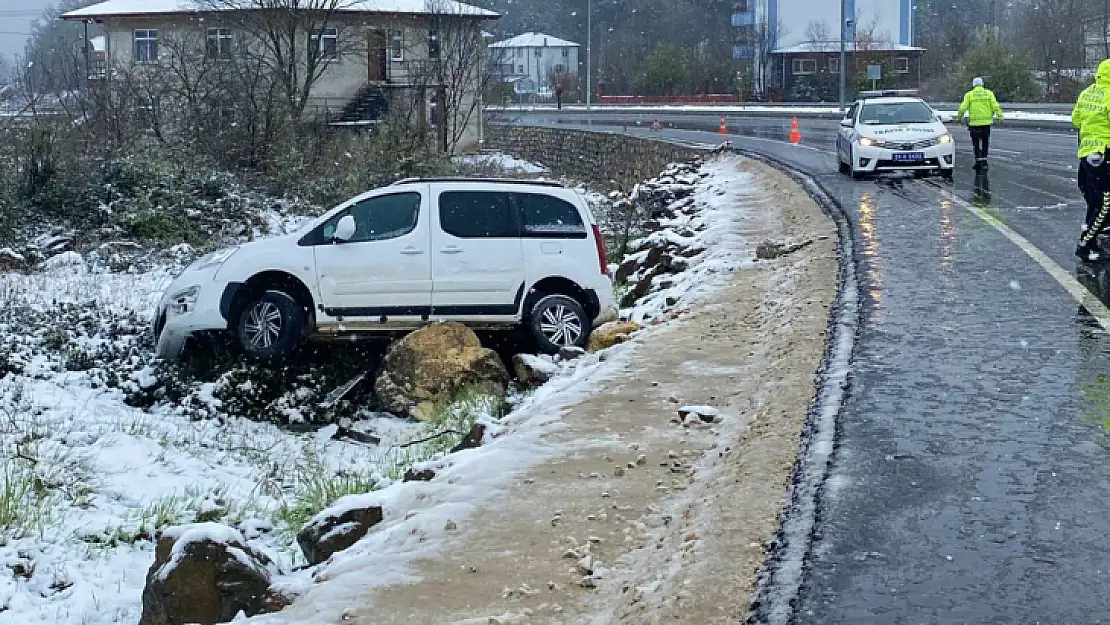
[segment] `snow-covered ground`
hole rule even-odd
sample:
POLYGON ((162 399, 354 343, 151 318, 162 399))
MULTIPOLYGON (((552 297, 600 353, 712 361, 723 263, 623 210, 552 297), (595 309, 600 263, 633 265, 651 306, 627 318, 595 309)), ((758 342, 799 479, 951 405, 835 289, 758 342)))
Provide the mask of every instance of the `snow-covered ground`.
POLYGON ((457 165, 480 168, 492 168, 510 173, 525 174, 542 174, 550 171, 545 167, 502 153, 489 153, 485 154, 469 155, 456 157, 454 161, 457 165))
MULTIPOLYGON (((512 397, 514 410, 490 430, 501 435, 488 446, 442 459, 443 447, 436 441, 402 447, 439 429, 359 409, 352 414, 352 428, 380 437, 378 446, 337 438, 338 424, 307 431, 247 419, 222 404, 216 395, 222 387, 249 393, 252 380, 225 375, 220 382, 178 381, 185 395, 163 395, 141 402, 144 391, 164 382, 165 370, 152 367, 147 323, 158 298, 181 264, 164 264, 147 271, 117 272, 78 254, 65 254, 33 274, 0 274, 0 535, 0 614, 26 625, 136 623, 146 573, 153 559, 153 536, 160 526, 213 521, 235 526, 253 546, 269 555, 286 574, 275 582, 280 588, 308 595, 283 618, 341 606, 341 600, 370 586, 404 577, 413 558, 434 552, 451 519, 463 519, 475 504, 499 491, 510 477, 543 458, 542 434, 558 424, 561 410, 608 378, 619 375, 635 354, 620 348, 603 360, 595 354, 560 366, 560 374, 536 393, 512 397), (304 563, 292 538, 302 523, 326 505, 351 492, 384 503, 386 521, 355 548, 314 569, 293 570, 304 563), (400 483, 404 469, 431 459, 443 477, 432 484, 400 483)), ((688 306, 712 290, 727 273, 746 262, 723 216, 751 182, 731 158, 706 165, 696 194, 697 218, 665 224, 664 238, 691 232, 701 252, 661 297, 657 291, 627 313, 641 319, 657 317, 663 308, 688 306)), ((310 375, 284 397, 314 397, 331 389, 310 375)), ((275 215, 267 218, 275 232, 288 230, 298 219, 275 215)), ((488 406, 471 406, 472 414, 455 416, 494 422, 488 406)), ((517 161, 498 156, 497 163, 512 167, 517 161)))

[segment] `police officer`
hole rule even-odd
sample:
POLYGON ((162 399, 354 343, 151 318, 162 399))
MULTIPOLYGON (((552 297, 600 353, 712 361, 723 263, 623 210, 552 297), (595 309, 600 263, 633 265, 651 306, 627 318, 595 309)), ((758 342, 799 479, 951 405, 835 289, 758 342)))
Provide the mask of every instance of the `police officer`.
POLYGON ((1094 83, 1080 94, 1072 114, 1072 123, 1079 131, 1079 183, 1087 204, 1086 217, 1076 254, 1083 260, 1096 261, 1101 258, 1097 245, 1097 238, 1107 223, 1110 212, 1110 167, 1107 163, 1107 152, 1110 147, 1110 60, 1103 60, 1098 68, 1094 83))
POLYGON ((963 121, 965 114, 968 114, 968 125, 973 145, 975 156, 975 169, 988 169, 987 162, 991 129, 995 117, 1001 122, 1003 118, 1003 113, 994 93, 984 87, 984 80, 980 77, 975 77, 972 82, 973 86, 972 90, 966 93, 957 113, 957 120, 963 121))

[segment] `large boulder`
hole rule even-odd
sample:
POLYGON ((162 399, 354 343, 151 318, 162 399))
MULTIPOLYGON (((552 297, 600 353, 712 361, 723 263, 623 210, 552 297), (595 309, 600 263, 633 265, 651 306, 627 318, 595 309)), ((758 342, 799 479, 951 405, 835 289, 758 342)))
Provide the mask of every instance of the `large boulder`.
POLYGON ((513 368, 517 381, 524 386, 532 388, 537 387, 547 382, 559 372, 559 366, 549 358, 527 354, 519 354, 513 357, 513 368))
POLYGON ((286 603, 270 587, 269 558, 249 546, 240 532, 230 527, 212 523, 167 528, 161 533, 156 546, 155 560, 149 571, 142 596, 143 608, 139 625, 181 625, 195 623, 208 624, 229 622, 240 612, 252 616, 279 609, 286 603))
POLYGON ((594 330, 589 339, 588 347, 591 352, 601 351, 630 340, 632 334, 643 328, 640 324, 633 322, 623 322, 619 321, 605 324, 594 330))
POLYGON ((297 542, 310 565, 316 565, 324 562, 335 553, 347 549, 363 538, 373 527, 382 522, 384 516, 382 506, 366 503, 361 496, 356 495, 341 499, 332 506, 320 513, 306 524, 297 535, 297 542))
POLYGON ((380 404, 388 412, 425 421, 431 416, 434 403, 440 400, 451 400, 462 389, 470 387, 481 393, 496 396, 504 396, 510 380, 509 373, 497 353, 482 346, 477 336, 468 328, 458 323, 440 323, 427 326, 411 333, 393 344, 389 349, 375 378, 374 389, 380 404))

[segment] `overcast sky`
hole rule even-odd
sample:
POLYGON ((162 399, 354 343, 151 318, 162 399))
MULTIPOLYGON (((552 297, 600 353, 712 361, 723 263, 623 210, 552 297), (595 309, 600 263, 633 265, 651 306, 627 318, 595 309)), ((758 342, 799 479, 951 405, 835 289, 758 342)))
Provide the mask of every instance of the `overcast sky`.
POLYGON ((14 54, 22 54, 31 23, 49 6, 53 4, 55 0, 0 0, 0 54, 10 57, 14 54))

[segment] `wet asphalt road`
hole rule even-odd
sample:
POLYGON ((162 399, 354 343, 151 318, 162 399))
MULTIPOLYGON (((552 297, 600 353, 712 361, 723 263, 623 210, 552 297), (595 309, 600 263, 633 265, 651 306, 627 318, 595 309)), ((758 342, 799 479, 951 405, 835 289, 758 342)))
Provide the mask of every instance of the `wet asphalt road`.
MULTIPOLYGON (((838 446, 820 502, 817 535, 793 619, 798 624, 1110 624, 1110 444, 1104 426, 1110 425, 1110 339, 1041 266, 982 220, 938 192, 941 186, 1000 219, 1072 274, 1076 268, 1072 253, 1084 210, 1075 182, 1074 135, 1000 129, 995 132, 991 171, 975 180, 966 133, 956 128, 960 165, 954 185, 905 178, 855 182, 835 172, 835 122, 801 120, 802 147, 784 145, 787 123, 752 119, 749 136, 728 136, 735 144, 780 159, 815 177, 846 209, 855 231, 863 299, 863 321, 852 369, 852 390, 840 420, 838 446)), ((680 141, 716 144, 722 138, 715 133, 634 128, 629 132, 680 141)), ((525 123, 553 124, 551 115, 532 115, 525 123)))

